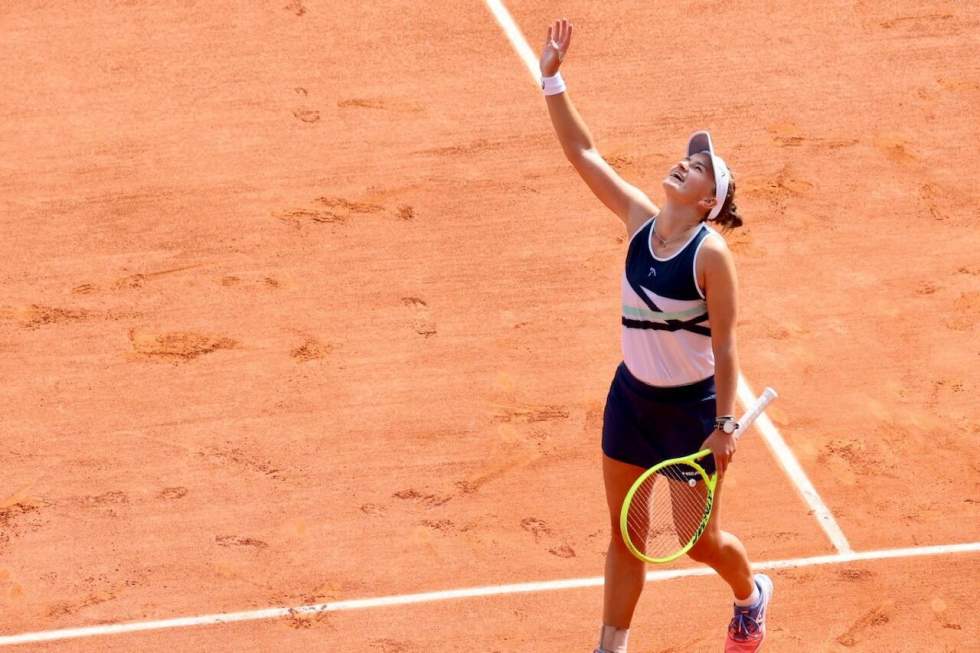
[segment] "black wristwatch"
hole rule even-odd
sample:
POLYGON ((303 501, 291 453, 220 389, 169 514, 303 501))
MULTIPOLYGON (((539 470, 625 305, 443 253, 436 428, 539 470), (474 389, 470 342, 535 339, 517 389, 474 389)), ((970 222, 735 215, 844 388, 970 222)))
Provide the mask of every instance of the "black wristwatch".
POLYGON ((715 419, 715 427, 727 434, 733 434, 738 429, 739 425, 735 420, 733 416, 720 416, 715 419))

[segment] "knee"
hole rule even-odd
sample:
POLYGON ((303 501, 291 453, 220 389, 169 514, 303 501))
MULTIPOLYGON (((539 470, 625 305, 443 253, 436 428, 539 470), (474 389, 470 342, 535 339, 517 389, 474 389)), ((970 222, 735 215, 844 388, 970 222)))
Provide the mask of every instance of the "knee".
POLYGON ((703 534, 688 552, 688 557, 696 561, 704 563, 709 563, 716 558, 721 545, 720 533, 709 531, 703 534))
POLYGON ((610 550, 614 550, 618 552, 628 552, 628 547, 618 527, 612 530, 610 536, 610 550))

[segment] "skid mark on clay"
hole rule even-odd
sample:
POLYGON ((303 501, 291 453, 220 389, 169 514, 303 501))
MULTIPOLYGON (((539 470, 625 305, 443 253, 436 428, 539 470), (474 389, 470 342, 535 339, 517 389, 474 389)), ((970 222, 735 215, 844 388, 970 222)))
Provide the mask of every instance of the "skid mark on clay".
POLYGON ((836 641, 846 647, 852 647, 858 644, 866 637, 874 637, 867 631, 889 623, 890 619, 890 613, 894 605, 894 601, 888 601, 867 612, 858 619, 843 633, 836 637, 836 641))
POLYGON ((336 215, 332 212, 313 209, 294 209, 279 214, 275 214, 276 219, 286 224, 299 228, 305 223, 311 222, 318 224, 345 224, 347 219, 345 216, 336 215))
POLYGON ((955 394, 965 392, 965 387, 963 382, 956 379, 941 378, 932 380, 928 398, 924 404, 934 407, 938 407, 941 402, 945 402, 951 400, 955 394))
MULTIPOLYGON (((870 467, 877 469, 876 474, 883 478, 896 478, 896 471, 901 464, 894 451, 890 446, 880 446, 871 438, 850 440, 844 439, 833 439, 822 448, 817 456, 817 462, 833 470, 842 485, 853 486, 860 482, 866 475, 870 467)), ((887 445, 892 434, 906 432, 897 424, 888 424, 881 428, 882 437, 887 445)))
POLYGON ((397 498, 402 500, 415 502, 430 508, 444 505, 450 501, 454 496, 448 495, 443 496, 434 494, 426 494, 412 488, 408 488, 394 493, 392 498, 397 498))
POLYGON ((339 100, 336 104, 337 108, 352 109, 386 110, 404 113, 420 113, 424 111, 425 106, 418 103, 410 101, 387 98, 347 98, 349 99, 339 100))
POLYGON ((360 510, 365 514, 375 516, 383 516, 387 511, 387 507, 381 504, 369 503, 365 503, 360 506, 360 510))
POLYGON ((292 0, 288 4, 283 7, 283 9, 299 17, 304 16, 307 10, 302 0, 292 0))
POLYGON ((952 312, 953 316, 946 320, 945 324, 950 330, 959 331, 970 331, 980 320, 980 291, 963 292, 953 303, 952 312))
MULTIPOLYGON (((543 519, 532 517, 523 518, 520 523, 522 530, 532 534, 536 543, 539 543, 541 539, 551 539, 554 535, 554 533, 543 519)), ((566 543, 561 543, 547 549, 548 553, 557 557, 564 558, 571 558, 576 557, 575 551, 571 546, 566 543)))
POLYGON ((940 77, 935 80, 944 90, 952 92, 971 92, 975 93, 980 91, 980 82, 973 78, 960 78, 940 77))
POLYGON ((952 217, 946 208, 950 203, 951 193, 932 183, 926 183, 919 186, 918 196, 926 212, 936 221, 951 224, 959 224, 959 221, 950 222, 952 217))
POLYGON ((859 141, 855 139, 823 138, 803 135, 799 126, 791 121, 770 124, 766 128, 775 144, 784 147, 798 147, 806 145, 828 150, 835 150, 856 145, 859 141))
POLYGON ((383 211, 384 207, 374 203, 352 201, 339 197, 320 196, 315 201, 319 204, 326 207, 331 211, 338 215, 345 216, 356 214, 364 214, 377 213, 383 211))
POLYGON ((295 228, 301 228, 305 223, 345 225, 357 216, 364 215, 381 214, 387 212, 391 213, 401 220, 414 218, 414 210, 407 206, 400 206, 394 211, 390 211, 384 206, 372 202, 356 201, 341 197, 320 196, 314 200, 315 206, 310 208, 299 208, 273 214, 276 219, 295 228))
POLYGON ((923 281, 918 283, 913 292, 918 295, 925 296, 936 293, 941 287, 929 281, 923 281))
POLYGON ((47 616, 52 617, 71 616, 86 608, 111 601, 119 597, 125 590, 145 584, 148 577, 147 571, 139 569, 131 569, 124 572, 124 578, 112 578, 105 574, 101 574, 88 576, 72 584, 70 595, 83 597, 78 599, 59 601, 51 604, 47 610, 47 616))
POLYGON ((119 510, 129 506, 131 502, 130 496, 125 491, 119 490, 111 490, 94 495, 76 495, 59 498, 47 504, 63 509, 68 509, 73 512, 81 510, 89 511, 89 515, 97 514, 104 517, 115 518, 119 516, 119 510))
POLYGON ((0 309, 0 319, 7 321, 17 320, 25 328, 33 330, 45 325, 59 324, 83 321, 93 318, 94 313, 86 310, 64 309, 33 304, 28 306, 16 307, 6 306, 0 309))
POLYGON ((406 644, 397 640, 385 638, 386 639, 376 639, 370 640, 371 649, 380 653, 408 653, 410 650, 406 644))
POLYGON ((838 571, 838 576, 843 580, 850 582, 859 582, 869 580, 874 578, 875 574, 869 570, 863 569, 856 569, 846 568, 838 571))
POLYGON ((629 170, 634 166, 636 162, 634 158, 627 154, 613 154, 605 157, 606 162, 618 171, 623 172, 629 170))
POLYGON ((262 475, 273 480, 280 481, 287 480, 282 470, 273 466, 272 462, 255 458, 238 448, 228 448, 224 449, 213 447, 203 451, 197 452, 197 455, 213 463, 235 467, 241 470, 262 475))
POLYGON ((904 164, 908 164, 917 161, 918 157, 913 152, 910 144, 907 139, 897 134, 883 133, 874 137, 872 142, 876 148, 886 156, 886 158, 895 163, 904 164))
POLYGON ((460 490, 460 494, 472 494, 477 492, 487 483, 503 476, 520 466, 520 461, 506 461, 495 465, 490 469, 485 471, 476 478, 461 480, 454 483, 455 487, 460 490))
POLYGON ((469 143, 418 150, 409 153, 413 155, 433 155, 441 157, 467 155, 480 152, 498 150, 504 145, 504 141, 492 141, 481 138, 469 143))
POLYGON ((298 630, 308 630, 315 626, 324 624, 331 630, 335 631, 337 627, 330 623, 330 614, 326 612, 304 613, 294 608, 290 608, 284 622, 291 628, 298 630))
POLYGON ((412 296, 413 297, 401 297, 401 303, 412 311, 413 315, 411 322, 413 330, 418 334, 426 338, 436 335, 437 329, 427 302, 421 298, 412 296))
POLYGON ((258 539, 233 535, 222 535, 214 537, 217 545, 224 547, 249 547, 261 550, 268 547, 267 543, 258 539))
POLYGON ((212 336, 191 332, 173 332, 160 334, 142 331, 132 328, 128 333, 134 352, 143 358, 163 360, 175 363, 192 360, 200 356, 224 349, 235 349, 239 344, 234 340, 226 337, 212 336))
POLYGON ((767 203, 777 215, 784 215, 790 202, 796 203, 799 199, 807 194, 814 188, 813 184, 797 177, 788 163, 782 167, 775 175, 765 178, 762 183, 751 179, 747 184, 744 191, 747 196, 759 199, 767 203))
POLYGON ((165 488, 159 493, 158 497, 165 500, 177 500, 185 497, 188 493, 188 489, 180 486, 172 487, 165 488))
POLYGON ((98 495, 86 495, 74 498, 74 501, 80 505, 95 506, 114 505, 125 504, 129 503, 129 497, 124 491, 108 491, 98 495))
POLYGON ((550 536, 554 532, 550 529, 545 521, 534 517, 528 517, 523 519, 520 523, 523 530, 530 533, 534 536, 535 542, 538 542, 543 535, 550 536))
POLYGON ((244 282, 252 286, 258 286, 267 289, 280 287, 280 281, 273 277, 264 277, 259 280, 255 280, 248 282, 237 276, 233 275, 227 275, 220 278, 218 281, 222 286, 228 288, 241 286, 244 282))
POLYGON ((307 337, 304 343, 290 352, 290 356, 298 362, 305 362, 324 358, 328 354, 332 351, 332 346, 328 344, 323 344, 311 337, 307 337))
POLYGON ((962 626, 960 624, 949 621, 946 615, 947 606, 944 600, 939 597, 934 597, 930 602, 930 606, 937 619, 944 629, 962 630, 962 626))
POLYGON ((576 557, 575 551, 569 544, 561 544, 559 545, 548 549, 548 552, 553 555, 560 558, 572 558, 576 557))
MULTIPOLYGON (((901 16, 882 21, 878 24, 881 28, 897 37, 902 38, 934 37, 939 36, 953 37, 961 34, 963 25, 958 24, 955 15, 944 13, 934 13, 915 16, 901 16)), ((975 27, 976 23, 970 23, 969 27, 975 27)))
POLYGON ((450 533, 456 530, 455 524, 452 520, 446 519, 434 520, 428 519, 424 519, 419 523, 424 527, 446 534, 450 533))
POLYGON ((91 593, 79 600, 75 601, 60 601, 53 604, 49 607, 46 613, 48 617, 57 617, 73 615, 82 609, 110 601, 116 599, 116 593, 112 591, 105 591, 103 592, 91 593))
MULTIPOLYGON (((314 124, 320 121, 321 115, 319 110, 301 106, 292 110, 292 116, 301 122, 309 124, 314 124)), ((302 87, 295 87, 293 92, 305 98, 309 96, 307 89, 302 87)))
POLYGON ((23 306, 6 306, 0 307, 0 322, 16 322, 23 328, 35 330, 45 326, 68 324, 102 319, 112 321, 136 318, 142 317, 139 313, 108 311, 93 311, 82 309, 69 309, 33 304, 23 306))
POLYGON ((195 264, 192 265, 145 273, 137 273, 120 278, 113 282, 113 289, 142 288, 146 282, 165 276, 201 267, 205 264, 195 264))
POLYGON ((321 117, 319 110, 301 109, 295 109, 293 112, 293 116, 302 122, 311 124, 319 121, 321 117))
POLYGON ((513 422, 530 423, 547 421, 564 420, 569 418, 569 411, 567 407, 558 405, 545 405, 534 407, 530 406, 519 408, 510 408, 499 412, 493 417, 493 421, 505 423, 513 422))
POLYGON ((26 499, 23 499, 0 506, 0 552, 10 540, 20 536, 26 531, 34 532, 40 529, 43 525, 40 515, 41 502, 26 499))
POLYGON ((410 222, 419 217, 415 207, 396 198, 403 198, 406 193, 417 190, 418 184, 399 187, 386 187, 372 186, 358 199, 339 196, 321 196, 313 199, 313 206, 273 212, 272 216, 280 222, 296 229, 301 229, 308 225, 347 225, 359 218, 374 217, 392 217, 401 222, 410 222))

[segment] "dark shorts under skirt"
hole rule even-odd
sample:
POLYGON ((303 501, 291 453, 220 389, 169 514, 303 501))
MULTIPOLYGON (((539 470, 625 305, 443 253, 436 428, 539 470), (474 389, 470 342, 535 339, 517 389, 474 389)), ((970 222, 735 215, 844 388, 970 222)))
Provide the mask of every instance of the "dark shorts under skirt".
MULTIPOLYGON (((670 387, 657 387, 648 385, 631 374, 623 362, 617 369, 608 394, 604 412, 602 439, 602 452, 610 458, 626 463, 648 468, 666 459, 681 457, 699 451, 703 442, 713 432, 716 413, 716 396, 714 376, 689 385, 670 387)), ((714 458, 707 455, 698 462, 710 476, 714 471, 714 458)))

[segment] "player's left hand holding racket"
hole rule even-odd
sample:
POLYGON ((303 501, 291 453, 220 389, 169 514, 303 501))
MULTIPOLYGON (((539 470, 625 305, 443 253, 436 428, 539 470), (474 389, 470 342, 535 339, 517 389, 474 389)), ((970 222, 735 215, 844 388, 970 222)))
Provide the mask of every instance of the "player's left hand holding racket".
MULTIPOLYGON (((682 556, 692 548, 706 528, 711 515, 718 475, 717 471, 709 477, 698 461, 713 453, 709 448, 685 457, 665 460, 646 471, 637 479, 627 494, 621 510, 620 525, 623 540, 629 550, 639 559, 649 563, 665 563, 682 556)), ((767 388, 739 420, 735 438, 739 437, 777 396, 773 389, 767 388)))

